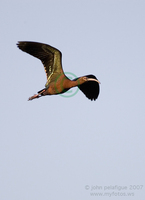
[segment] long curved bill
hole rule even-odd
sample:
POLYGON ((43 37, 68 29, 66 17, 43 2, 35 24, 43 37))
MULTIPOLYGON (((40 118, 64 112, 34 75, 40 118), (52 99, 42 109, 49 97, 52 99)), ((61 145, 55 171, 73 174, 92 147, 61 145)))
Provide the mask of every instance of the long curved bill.
POLYGON ((88 81, 95 81, 99 83, 100 84, 101 84, 97 79, 89 78, 88 77, 88 81))

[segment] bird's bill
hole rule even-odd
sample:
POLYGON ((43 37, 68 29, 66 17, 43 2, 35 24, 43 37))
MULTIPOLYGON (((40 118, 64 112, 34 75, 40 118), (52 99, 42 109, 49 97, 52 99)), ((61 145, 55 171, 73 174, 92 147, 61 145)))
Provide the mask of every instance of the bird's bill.
POLYGON ((100 84, 101 84, 97 79, 89 78, 88 77, 88 81, 95 81, 99 83, 100 84))

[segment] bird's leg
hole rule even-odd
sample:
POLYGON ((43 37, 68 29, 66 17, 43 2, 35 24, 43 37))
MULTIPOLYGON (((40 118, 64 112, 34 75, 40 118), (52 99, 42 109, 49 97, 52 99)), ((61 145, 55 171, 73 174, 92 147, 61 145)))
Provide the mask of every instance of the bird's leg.
POLYGON ((34 96, 29 97, 28 102, 29 100, 33 100, 33 99, 41 97, 41 95, 45 90, 46 89, 42 90, 40 93, 36 94, 32 95, 34 96))
POLYGON ((42 96, 40 96, 37 94, 34 95, 30 97, 29 97, 28 101, 33 100, 33 99, 41 97, 42 96))

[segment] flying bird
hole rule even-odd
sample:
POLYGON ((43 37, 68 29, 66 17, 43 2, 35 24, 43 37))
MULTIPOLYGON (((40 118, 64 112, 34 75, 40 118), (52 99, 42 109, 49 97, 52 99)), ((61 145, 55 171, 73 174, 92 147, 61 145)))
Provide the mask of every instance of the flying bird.
POLYGON ((52 95, 59 94, 63 93, 76 86, 85 94, 87 98, 91 100, 95 100, 98 98, 99 92, 99 85, 100 83, 97 78, 93 75, 88 75, 76 78, 74 80, 70 80, 64 73, 62 66, 62 53, 57 49, 49 45, 41 43, 35 42, 22 41, 17 43, 18 48, 27 53, 41 60, 42 64, 43 63, 47 78, 47 81, 45 85, 45 88, 41 90, 36 94, 28 98, 30 99, 27 100, 31 100, 47 95, 52 95))

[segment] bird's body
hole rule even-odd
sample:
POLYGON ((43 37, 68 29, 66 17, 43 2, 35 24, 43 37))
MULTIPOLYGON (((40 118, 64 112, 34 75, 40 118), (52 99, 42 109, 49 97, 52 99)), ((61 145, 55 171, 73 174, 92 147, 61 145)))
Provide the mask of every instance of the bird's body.
POLYGON ((61 59, 62 55, 60 51, 57 49, 49 45, 35 42, 18 42, 17 46, 23 51, 28 53, 33 56, 41 60, 44 66, 47 78, 47 82, 44 89, 40 90, 38 94, 34 95, 27 100, 33 100, 31 99, 42 97, 40 96, 59 94, 66 92, 68 90, 73 87, 78 86, 79 88, 86 96, 87 97, 92 100, 96 100, 99 94, 99 82, 94 75, 89 75, 74 79, 75 80, 70 80, 64 73, 62 67, 61 59))

